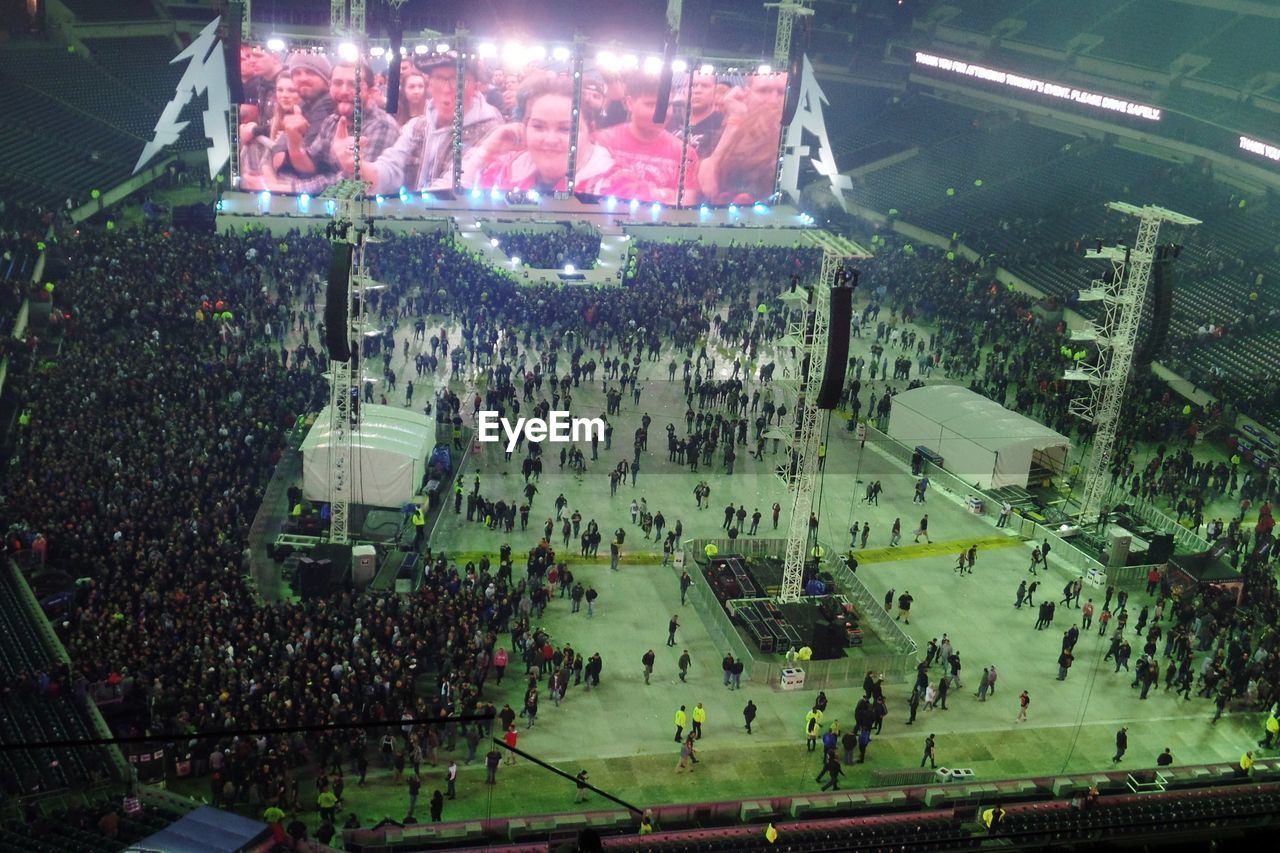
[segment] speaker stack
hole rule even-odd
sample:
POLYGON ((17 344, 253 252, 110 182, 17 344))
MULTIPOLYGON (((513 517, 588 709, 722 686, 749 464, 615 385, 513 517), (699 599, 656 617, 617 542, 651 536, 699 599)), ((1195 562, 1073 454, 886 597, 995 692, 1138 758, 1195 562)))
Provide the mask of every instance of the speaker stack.
POLYGON ((849 352, 853 292, 857 285, 858 271, 848 272, 842 269, 838 274, 839 283, 832 288, 830 296, 830 316, 826 366, 817 397, 817 408, 829 410, 836 408, 842 396, 849 352))
POLYGON ((326 344, 329 358, 334 361, 343 362, 349 361, 351 357, 348 310, 348 290, 353 251, 352 243, 334 242, 331 246, 331 256, 325 308, 326 344))

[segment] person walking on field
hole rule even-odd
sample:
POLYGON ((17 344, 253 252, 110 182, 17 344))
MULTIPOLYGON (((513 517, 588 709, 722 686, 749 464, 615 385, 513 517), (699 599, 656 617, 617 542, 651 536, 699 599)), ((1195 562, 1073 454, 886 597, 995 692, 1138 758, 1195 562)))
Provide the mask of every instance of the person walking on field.
POLYGON ((676 743, 680 742, 684 729, 688 722, 688 719, 685 705, 681 705, 675 715, 674 722, 676 729, 674 740, 676 743))
POLYGON ((935 736, 932 732, 925 740, 923 754, 920 766, 923 768, 926 762, 929 762, 932 768, 936 770, 936 741, 935 736))
POLYGON ((656 658, 654 651, 650 649, 642 656, 642 660, 644 679, 646 685, 650 684, 650 680, 656 658))
POLYGON ((747 734, 752 734, 752 725, 757 713, 757 708, 753 702, 749 699, 743 710, 743 717, 747 734))
POLYGON ((1023 690, 1019 697, 1019 711, 1015 721, 1018 722, 1023 722, 1027 721, 1027 714, 1030 701, 1028 691, 1023 690))
POLYGON ((926 542, 931 544, 931 540, 928 533, 928 516, 926 513, 921 519, 918 528, 915 533, 915 537, 913 541, 917 543, 919 539, 922 535, 926 538, 926 542))
POLYGON ((702 738, 702 726, 706 719, 706 713, 703 704, 700 702, 695 705, 692 714, 692 723, 693 725, 692 732, 696 740, 702 738))
POLYGON ((1122 726, 1117 732, 1115 737, 1116 745, 1116 752, 1112 759, 1113 763, 1119 763, 1127 750, 1127 726, 1122 726))

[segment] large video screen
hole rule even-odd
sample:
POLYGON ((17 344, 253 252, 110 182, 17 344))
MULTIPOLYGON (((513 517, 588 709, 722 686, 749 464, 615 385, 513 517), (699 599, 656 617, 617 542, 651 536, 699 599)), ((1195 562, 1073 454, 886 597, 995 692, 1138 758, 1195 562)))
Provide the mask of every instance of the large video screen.
POLYGON ((661 60, 603 52, 585 64, 582 98, 584 125, 577 157, 576 192, 667 204, 749 204, 769 198, 774 192, 786 82, 786 74, 750 73, 704 65, 691 69, 680 60, 675 64, 666 116, 656 113, 661 93, 661 60))
POLYGON ((510 44, 498 48, 481 43, 476 59, 464 62, 464 73, 475 82, 475 94, 468 96, 469 108, 464 112, 460 188, 464 190, 540 191, 545 194, 570 190, 570 149, 574 142, 574 72, 569 50, 565 47, 551 48, 510 44))
POLYGON ((261 45, 245 45, 240 59, 244 91, 239 130, 239 189, 315 195, 339 180, 360 177, 379 195, 451 189, 564 192, 683 206, 745 204, 770 198, 774 190, 787 75, 674 62, 666 116, 656 113, 663 83, 661 59, 603 51, 582 61, 579 110, 575 119, 575 65, 568 48, 482 44, 470 54, 418 47, 399 57, 398 108, 388 114, 389 53, 351 62, 317 51, 277 51, 261 45), (459 78, 462 82, 462 157, 455 163, 454 138, 459 78), (358 141, 353 119, 358 78, 362 113, 358 141))
POLYGON ((360 89, 362 123, 359 130, 363 177, 368 180, 375 176, 369 166, 400 141, 402 121, 386 112, 386 61, 376 65, 368 59, 345 61, 316 51, 274 51, 262 45, 245 45, 241 53, 241 77, 245 95, 239 109, 238 145, 239 187, 245 190, 316 194, 337 181, 355 177, 356 128, 354 118, 358 76, 360 89))

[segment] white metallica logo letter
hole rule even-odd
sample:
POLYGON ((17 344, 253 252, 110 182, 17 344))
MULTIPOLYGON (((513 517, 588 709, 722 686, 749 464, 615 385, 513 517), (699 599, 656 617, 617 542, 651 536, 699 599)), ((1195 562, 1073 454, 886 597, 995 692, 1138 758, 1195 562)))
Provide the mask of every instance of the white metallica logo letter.
POLYGON ((816 135, 819 145, 819 157, 809 159, 815 170, 830 180, 832 193, 844 212, 848 211, 844 190, 852 189, 852 180, 846 175, 841 174, 835 161, 825 125, 822 105, 829 103, 815 76, 807 55, 802 58, 802 71, 798 106, 785 136, 781 183, 781 188, 797 203, 800 197, 799 178, 801 157, 810 153, 809 147, 802 144, 802 134, 806 131, 816 135))
POLYGON ((210 179, 214 178, 230 158, 230 139, 228 127, 228 116, 230 109, 230 95, 227 84, 225 56, 216 34, 220 16, 206 26, 195 40, 172 60, 171 65, 187 59, 189 63, 176 89, 173 99, 168 103, 155 127, 152 141, 147 143, 133 171, 135 175, 162 150, 175 142, 190 121, 179 121, 180 115, 193 96, 206 92, 208 103, 203 115, 204 135, 211 141, 207 151, 210 179))

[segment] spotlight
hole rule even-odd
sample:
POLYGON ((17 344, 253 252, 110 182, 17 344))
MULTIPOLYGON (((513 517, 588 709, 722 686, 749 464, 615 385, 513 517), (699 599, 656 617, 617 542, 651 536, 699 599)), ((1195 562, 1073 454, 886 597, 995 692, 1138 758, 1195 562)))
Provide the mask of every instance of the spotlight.
POLYGON ((575 274, 575 266, 572 264, 566 264, 563 270, 565 275, 571 275, 575 274))
POLYGON ((267 42, 268 49, 275 52, 281 52, 285 51, 287 46, 285 41, 281 38, 277 37, 271 37, 267 42))
POLYGON ((435 45, 436 52, 441 53, 447 53, 450 49, 450 45, 446 42, 440 42, 435 45))
POLYGON ((370 49, 371 56, 379 58, 383 56, 387 51, 383 47, 379 46, 375 46, 370 49))
POLYGON ((355 44, 348 42, 342 42, 338 47, 338 55, 341 60, 345 62, 355 62, 359 57, 359 51, 355 44))
POLYGON ((571 56, 571 52, 569 48, 564 46, 558 46, 553 49, 552 54, 553 59, 558 62, 564 62, 569 60, 571 56))
POLYGON ((512 266, 518 267, 521 263, 521 259, 517 256, 513 256, 511 259, 512 266))
POLYGON ((627 54, 622 57, 621 62, 622 66, 629 69, 635 69, 639 64, 639 58, 633 54, 627 54))
POLYGON ((425 44, 419 44, 414 47, 414 53, 417 55, 424 55, 430 52, 429 46, 425 44))
POLYGON ((632 198, 629 203, 629 206, 633 211, 637 209, 639 205, 639 200, 632 198))
POLYGON ((672 61, 671 67, 674 73, 680 74, 685 73, 688 69, 688 62, 682 59, 676 59, 672 61))
POLYGON ((757 73, 763 75, 771 74, 773 69, 769 64, 763 63, 757 67, 757 73))
POLYGON ((699 73, 703 75, 711 75, 715 73, 715 69, 713 65, 709 64, 704 64, 700 66, 699 73))
POLYGON ((540 45, 535 45, 528 48, 527 53, 527 57, 530 61, 539 62, 543 61, 547 55, 547 51, 545 47, 540 45))
POLYGON ((499 240, 495 237, 489 240, 491 246, 496 248, 499 244, 499 240))
POLYGON ((498 54, 497 47, 493 43, 487 42, 479 44, 477 51, 479 57, 483 59, 492 57, 498 54))
POLYGON ((651 56, 645 59, 643 65, 643 70, 646 75, 656 76, 662 72, 663 63, 661 57, 651 56))
POLYGON ((385 198, 381 195, 376 195, 375 200, 376 204, 380 206, 385 203, 385 198))

